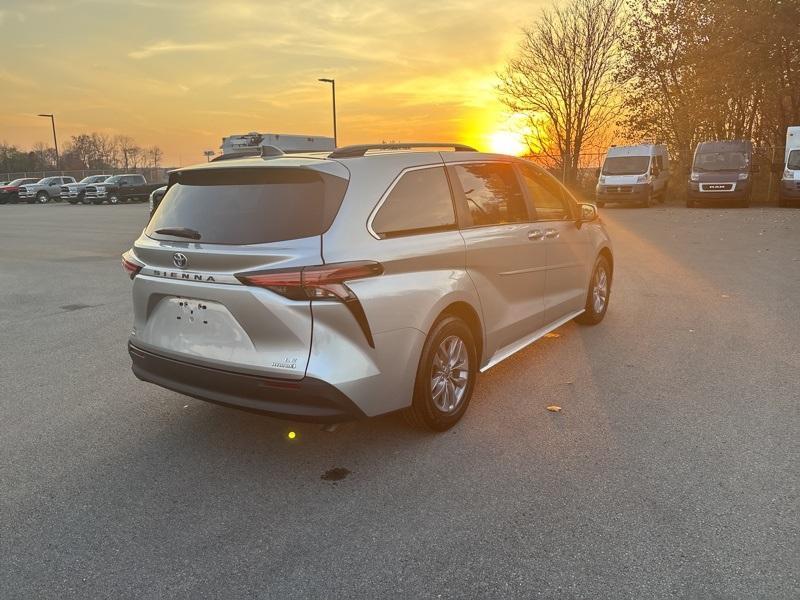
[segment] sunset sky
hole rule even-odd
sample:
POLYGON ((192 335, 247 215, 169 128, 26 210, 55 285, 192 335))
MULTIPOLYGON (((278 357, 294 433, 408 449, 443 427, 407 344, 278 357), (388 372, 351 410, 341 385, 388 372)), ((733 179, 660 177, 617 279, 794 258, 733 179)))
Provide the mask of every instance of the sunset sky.
POLYGON ((316 82, 319 77, 336 78, 340 144, 389 140, 441 140, 466 142, 484 149, 508 149, 509 115, 495 98, 496 72, 516 49, 522 26, 532 22, 545 2, 536 0, 436 0, 355 0, 344 2, 325 0, 260 1, 96 0, 1 0, 0 5, 0 140, 28 148, 37 141, 50 142, 49 122, 35 114, 55 112, 60 144, 76 133, 98 131, 131 135, 141 146, 158 145, 165 151, 165 165, 188 164, 203 160, 203 149, 218 149, 223 135, 253 131, 332 135, 330 86, 316 82))

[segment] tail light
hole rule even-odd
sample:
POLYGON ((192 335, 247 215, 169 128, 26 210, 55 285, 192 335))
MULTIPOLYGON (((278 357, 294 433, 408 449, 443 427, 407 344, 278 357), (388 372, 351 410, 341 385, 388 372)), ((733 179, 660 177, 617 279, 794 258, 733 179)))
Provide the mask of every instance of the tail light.
POLYGON ((144 265, 134 258, 131 251, 126 251, 122 256, 121 260, 123 269, 129 276, 132 280, 140 271, 144 265))
POLYGON ((236 274, 236 278, 246 285, 261 287, 293 300, 335 300, 344 303, 358 323, 371 347, 375 348, 373 337, 363 307, 354 292, 346 285, 347 281, 377 276, 383 274, 383 267, 380 263, 372 261, 361 261, 304 267, 295 269, 286 269, 236 274))

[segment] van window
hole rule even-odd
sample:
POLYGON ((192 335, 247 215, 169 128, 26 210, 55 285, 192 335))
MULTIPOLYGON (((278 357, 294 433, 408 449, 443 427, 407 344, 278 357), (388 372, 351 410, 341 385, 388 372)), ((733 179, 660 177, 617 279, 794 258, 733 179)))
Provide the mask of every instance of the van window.
POLYGON ((606 157, 603 165, 602 174, 610 176, 631 175, 638 175, 647 173, 650 163, 650 156, 619 156, 617 157, 606 157))
POLYGON ((462 188, 473 227, 507 223, 528 222, 530 219, 523 195, 511 165, 504 163, 474 163, 455 165, 454 169, 462 188))
POLYGON ((550 220, 568 220, 572 218, 571 212, 567 203, 566 193, 561 184, 548 174, 541 171, 532 166, 524 165, 519 165, 523 180, 535 209, 537 221, 550 220))
POLYGON ((145 234, 153 239, 173 240, 177 237, 157 233, 161 228, 185 228, 198 231, 200 243, 219 244, 252 244, 274 242, 320 235, 329 228, 338 211, 347 187, 347 180, 308 168, 234 168, 179 171, 170 175, 170 187, 148 225, 145 234))
POLYGON ((786 168, 790 170, 800 170, 800 150, 792 150, 789 154, 786 168))
POLYGON ((449 185, 443 167, 409 170, 402 174, 372 221, 372 229, 380 237, 390 237, 455 228, 456 220, 449 185))
POLYGON ((748 169, 749 157, 747 153, 739 151, 713 151, 709 152, 696 153, 694 161, 694 171, 699 172, 738 171, 742 171, 748 169))

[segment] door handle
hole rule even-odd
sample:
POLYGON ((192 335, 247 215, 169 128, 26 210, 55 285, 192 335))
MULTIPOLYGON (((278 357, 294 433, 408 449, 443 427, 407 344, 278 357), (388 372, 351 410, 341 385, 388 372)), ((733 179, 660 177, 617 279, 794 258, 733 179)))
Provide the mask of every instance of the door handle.
POLYGON ((532 241, 542 240, 543 239, 545 235, 542 231, 538 229, 533 229, 535 230, 530 230, 527 235, 528 239, 532 241))
POLYGON ((558 230, 550 228, 551 229, 546 229, 544 233, 544 238, 549 239, 555 239, 559 238, 560 234, 558 230))

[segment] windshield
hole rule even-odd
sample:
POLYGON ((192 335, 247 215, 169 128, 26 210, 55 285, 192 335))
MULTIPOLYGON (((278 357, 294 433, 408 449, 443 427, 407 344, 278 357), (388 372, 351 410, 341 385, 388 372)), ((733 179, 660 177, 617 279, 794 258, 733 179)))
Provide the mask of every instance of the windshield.
POLYGON ((121 180, 122 176, 111 176, 104 180, 105 183, 113 184, 117 183, 121 180))
POLYGON ((257 244, 316 236, 327 230, 337 213, 347 185, 346 180, 316 171, 296 168, 240 169, 225 169, 189 171, 176 174, 172 183, 147 228, 146 235, 155 239, 172 239, 176 236, 157 232, 169 229, 194 230, 203 242, 214 244, 257 244))
POLYGON ((103 181, 105 181, 108 177, 109 176, 101 175, 99 176, 97 175, 93 176, 90 176, 86 177, 79 182, 82 183, 97 183, 103 181))
POLYGON ((604 163, 602 171, 602 175, 631 175, 644 174, 648 171, 650 160, 650 156, 629 156, 625 157, 607 157, 604 163))
POLYGON ((19 178, 21 179, 17 179, 13 180, 6 185, 14 187, 18 186, 23 185, 27 183, 31 183, 31 180, 23 178, 19 178))
POLYGON ((712 152, 698 153, 695 157, 693 171, 698 172, 737 171, 745 171, 748 167, 749 158, 747 153, 739 151, 725 151, 721 152, 712 152))
POLYGON ((792 150, 789 154, 787 161, 786 168, 790 170, 800 170, 800 150, 792 150))

